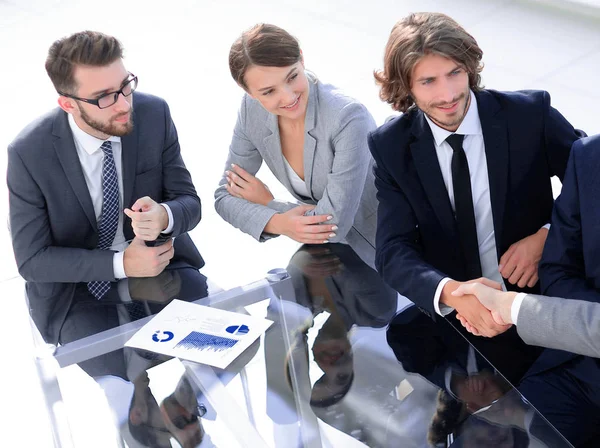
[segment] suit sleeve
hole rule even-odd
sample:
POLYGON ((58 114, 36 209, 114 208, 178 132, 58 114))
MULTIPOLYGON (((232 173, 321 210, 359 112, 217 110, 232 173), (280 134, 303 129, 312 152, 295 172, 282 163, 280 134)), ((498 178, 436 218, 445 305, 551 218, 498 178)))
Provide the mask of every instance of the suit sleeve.
POLYGON ((546 152, 550 175, 559 177, 561 182, 564 180, 565 172, 573 143, 577 140, 586 136, 585 132, 575 129, 560 113, 560 112, 551 106, 551 99, 548 92, 542 92, 543 96, 544 124, 544 135, 546 152))
POLYGON ((584 148, 578 140, 574 145, 567 167, 563 182, 561 193, 555 202, 552 214, 552 224, 547 237, 539 269, 542 293, 550 296, 584 300, 594 302, 600 302, 600 294, 586 283, 581 224, 580 204, 579 199, 580 195, 577 174, 577 154, 580 148, 584 148))
POLYGON ((307 216, 322 215, 330 215, 334 217, 331 223, 338 226, 335 237, 329 238, 329 242, 340 242, 344 239, 354 223, 354 219, 359 207, 368 171, 372 165, 367 140, 368 134, 376 128, 375 123, 371 115, 363 105, 358 103, 350 103, 343 108, 337 120, 339 124, 331 139, 335 154, 331 171, 327 176, 327 184, 322 196, 318 201, 315 208, 306 213, 307 216))
POLYGON ((405 195, 378 159, 376 144, 371 134, 368 141, 376 162, 375 169, 375 182, 377 190, 378 208, 378 216, 376 242, 376 268, 385 281, 394 289, 430 313, 430 317, 436 316, 433 301, 436 289, 440 281, 447 276, 423 260, 417 219, 405 195))
POLYGON ((35 181, 15 148, 9 147, 8 156, 7 182, 9 193, 10 228, 14 252, 19 272, 25 280, 36 282, 65 282, 114 281, 113 262, 114 252, 109 250, 87 249, 54 246, 44 195, 35 181))
POLYGON ((517 330, 522 339, 528 344, 563 350, 592 357, 600 357, 600 304, 577 300, 564 299, 555 297, 543 297, 531 295, 527 295, 523 301, 519 313, 519 323, 517 330), (578 325, 573 325, 574 321, 578 325))
MULTIPOLYGON (((215 192, 215 209, 221 217, 232 225, 262 242, 275 236, 264 232, 265 227, 273 215, 278 212, 276 207, 271 208, 230 195, 226 188, 227 180, 224 173, 215 192)), ((257 173, 262 163, 262 157, 255 146, 248 138, 245 133, 246 119, 246 95, 240 109, 234 131, 224 171, 234 163, 253 175, 257 173)), ((280 211, 285 211, 283 204, 280 211)))
POLYGON ((181 156, 177 132, 169 111, 168 105, 164 101, 165 127, 165 142, 162 156, 163 176, 163 202, 169 206, 173 215, 173 228, 170 236, 176 237, 193 229, 199 222, 201 218, 201 203, 194 186, 190 175, 181 156))

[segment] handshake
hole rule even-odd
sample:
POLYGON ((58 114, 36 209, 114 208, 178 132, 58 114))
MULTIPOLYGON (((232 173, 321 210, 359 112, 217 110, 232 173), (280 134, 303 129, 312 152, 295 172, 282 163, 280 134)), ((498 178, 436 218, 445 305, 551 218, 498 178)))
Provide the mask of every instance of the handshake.
POLYGON ((443 291, 449 293, 443 302, 457 311, 457 318, 466 329, 471 333, 478 336, 493 337, 506 331, 513 323, 511 316, 511 308, 517 293, 502 291, 499 283, 483 278, 466 283, 450 282, 446 285, 453 291, 443 291))

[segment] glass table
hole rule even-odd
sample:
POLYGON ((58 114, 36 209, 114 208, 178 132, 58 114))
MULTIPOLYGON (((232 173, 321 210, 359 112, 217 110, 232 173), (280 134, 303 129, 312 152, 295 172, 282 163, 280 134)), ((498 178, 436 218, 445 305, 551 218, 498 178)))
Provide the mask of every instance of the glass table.
POLYGON ((106 300, 74 302, 61 325, 61 344, 57 347, 38 339, 37 364, 54 433, 54 446, 73 447, 287 447, 460 447, 567 447, 571 446, 518 392, 449 319, 432 320, 388 287, 347 245, 331 244, 324 246, 303 246, 293 254, 286 269, 274 270, 255 283, 221 292, 204 277, 184 270, 168 270, 154 279, 134 279, 113 286, 106 300), (126 347, 124 343, 173 298, 272 320, 274 325, 225 370, 126 347))

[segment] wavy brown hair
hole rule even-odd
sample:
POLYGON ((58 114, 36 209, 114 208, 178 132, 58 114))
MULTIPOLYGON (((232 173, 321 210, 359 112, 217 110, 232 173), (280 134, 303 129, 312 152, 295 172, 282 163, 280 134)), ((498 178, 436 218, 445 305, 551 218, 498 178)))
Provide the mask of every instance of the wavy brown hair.
POLYGON ((282 28, 269 24, 258 24, 243 33, 232 45, 229 55, 229 65, 231 74, 236 83, 247 90, 247 86, 244 77, 247 70, 253 65, 271 67, 287 67, 293 65, 302 59, 302 55, 298 40, 282 28))
POLYGON ((449 58, 464 68, 468 73, 471 90, 481 90, 481 80, 480 73, 483 68, 482 58, 483 54, 475 39, 450 17, 440 13, 426 13, 414 13, 396 23, 391 32, 385 51, 383 70, 373 72, 376 82, 380 87, 380 98, 391 105, 397 111, 406 112, 414 103, 411 93, 411 78, 414 67, 424 55, 434 54, 449 58))

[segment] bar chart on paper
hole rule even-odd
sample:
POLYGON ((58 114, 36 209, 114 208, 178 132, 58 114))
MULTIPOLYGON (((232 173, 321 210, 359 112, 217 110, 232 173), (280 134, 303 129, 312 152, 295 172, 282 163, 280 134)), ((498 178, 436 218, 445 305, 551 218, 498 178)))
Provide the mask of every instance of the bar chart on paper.
POLYGON ((212 350, 217 352, 226 350, 234 346, 239 340, 209 334, 200 332, 193 331, 178 343, 174 348, 183 348, 189 350, 198 350, 196 351, 212 350))

